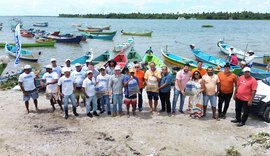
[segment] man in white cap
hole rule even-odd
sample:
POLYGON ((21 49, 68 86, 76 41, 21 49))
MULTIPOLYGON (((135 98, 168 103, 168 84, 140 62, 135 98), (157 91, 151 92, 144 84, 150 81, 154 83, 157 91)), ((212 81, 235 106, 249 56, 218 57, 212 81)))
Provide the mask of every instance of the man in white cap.
POLYGON ((64 106, 65 118, 66 120, 69 116, 68 115, 68 100, 70 99, 72 103, 73 113, 75 116, 79 116, 79 115, 76 111, 76 105, 74 91, 76 87, 76 84, 74 80, 70 75, 71 70, 69 69, 71 68, 63 68, 64 75, 59 79, 58 84, 58 93, 63 99, 64 106), (62 86, 62 91, 60 94, 60 86, 62 86))
MULTIPOLYGON (((75 70, 73 65, 72 67, 71 64, 71 60, 70 59, 66 59, 65 62, 65 64, 63 68, 66 67, 66 68, 70 68, 71 72, 73 72, 75 70)), ((62 73, 63 74, 64 74, 63 70, 62 73)))
POLYGON ((62 74, 61 70, 62 71, 61 67, 59 66, 57 66, 56 61, 56 59, 54 58, 51 59, 52 71, 56 73, 57 73, 58 77, 58 80, 61 76, 62 74))
POLYGON ((110 96, 109 89, 109 81, 110 77, 107 73, 106 75, 105 67, 103 65, 101 68, 100 66, 100 70, 99 68, 100 73, 97 77, 97 83, 99 83, 99 85, 103 86, 102 90, 100 91, 105 92, 105 95, 102 96, 100 100, 101 102, 101 109, 102 109, 100 113, 101 113, 101 114, 105 112, 105 105, 107 105, 107 114, 110 115, 111 115, 111 111, 109 97, 110 96))
POLYGON ((85 107, 85 97, 82 91, 82 85, 84 78, 85 80, 86 75, 87 74, 83 71, 80 63, 76 63, 75 66, 76 70, 71 73, 71 77, 75 78, 74 79, 76 84, 75 95, 77 102, 77 106, 79 106, 79 104, 80 96, 83 100, 84 104, 85 107))
POLYGON ((41 86, 46 87, 46 98, 51 101, 50 102, 52 106, 53 110, 53 113, 55 110, 55 106, 53 105, 57 102, 59 104, 61 111, 63 111, 62 104, 58 97, 57 90, 58 75, 57 73, 52 71, 52 65, 47 65, 46 68, 46 72, 43 76, 40 82, 41 82, 41 86))
POLYGON ((38 102, 37 100, 39 96, 38 95, 38 90, 36 88, 35 80, 36 76, 35 75, 32 71, 32 67, 29 65, 25 65, 24 68, 24 72, 20 75, 18 80, 19 84, 20 87, 23 93, 23 101, 25 102, 25 106, 28 114, 29 112, 29 101, 31 97, 33 99, 36 111, 38 111, 38 102))
POLYGON ((115 70, 114 74, 110 77, 110 82, 109 84, 110 88, 110 92, 112 92, 113 104, 113 113, 112 115, 113 117, 117 116, 117 106, 118 108, 119 115, 123 115, 122 109, 123 97, 123 84, 124 76, 125 75, 121 74, 121 68, 118 66, 116 66, 114 70, 115 70))
POLYGON ((257 82, 255 78, 251 76, 251 70, 248 66, 243 69, 244 75, 240 76, 237 82, 237 85, 235 89, 234 94, 233 96, 235 100, 235 104, 236 118, 235 120, 231 120, 231 122, 236 123, 238 123, 237 127, 238 125, 239 127, 244 126, 248 118, 252 104, 253 99, 256 93, 257 87, 257 82), (242 113, 242 109, 243 111, 243 116, 242 113))
POLYGON ((96 81, 94 77, 93 76, 93 71, 89 70, 88 72, 87 70, 87 79, 86 77, 84 81, 83 82, 83 86, 82 84, 84 95, 85 93, 86 101, 86 111, 87 117, 88 115, 91 119, 92 118, 92 114, 90 112, 90 103, 92 103, 93 107, 93 115, 98 116, 99 116, 96 111, 97 111, 97 98, 95 89, 96 83, 96 81))
POLYGON ((85 73, 86 72, 89 70, 88 66, 91 61, 92 60, 87 59, 89 60, 86 60, 85 65, 83 65, 82 69, 85 73))
POLYGON ((254 58, 255 60, 254 52, 251 50, 250 49, 247 53, 247 57, 246 55, 244 60, 246 61, 246 66, 251 68, 253 64, 254 58))

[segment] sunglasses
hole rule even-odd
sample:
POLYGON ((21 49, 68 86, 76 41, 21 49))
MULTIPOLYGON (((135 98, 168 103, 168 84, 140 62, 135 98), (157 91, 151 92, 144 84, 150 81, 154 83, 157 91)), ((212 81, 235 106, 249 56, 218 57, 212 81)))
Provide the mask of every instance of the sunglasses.
POLYGON ((140 68, 137 66, 135 66, 135 68, 140 68))
POLYGON ((200 75, 197 73, 193 74, 196 75, 200 75))

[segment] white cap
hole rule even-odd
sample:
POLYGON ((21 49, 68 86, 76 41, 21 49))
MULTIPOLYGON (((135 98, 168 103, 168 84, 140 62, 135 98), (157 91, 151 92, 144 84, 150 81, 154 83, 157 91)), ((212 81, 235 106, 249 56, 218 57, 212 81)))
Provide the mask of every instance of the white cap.
POLYGON ((66 59, 65 62, 70 61, 72 61, 70 59, 66 59))
POLYGON ((80 63, 76 63, 75 66, 76 67, 81 66, 81 64, 80 63))
POLYGON ((51 62, 56 61, 56 60, 57 59, 53 58, 50 60, 51 62))
POLYGON ((62 69, 64 73, 66 72, 70 72, 71 70, 71 69, 67 67, 63 67, 62 69))
POLYGON ((244 67, 243 72, 251 72, 251 69, 248 67, 244 67))
POLYGON ((48 64, 50 65, 46 65, 45 69, 46 67, 48 70, 48 68, 52 69, 52 65, 48 64))
POLYGON ((254 53, 254 51, 252 50, 247 51, 250 53, 254 53))
POLYGON ((31 65, 26 65, 25 64, 24 69, 31 69, 32 68, 31 65))
POLYGON ((99 69, 99 70, 104 69, 105 71, 105 67, 103 66, 102 65, 99 69))
POLYGON ((88 70, 87 73, 87 74, 92 73, 94 72, 92 70, 88 70))
POLYGON ((114 70, 121 70, 121 67, 120 66, 116 66, 114 70))
POLYGON ((239 62, 244 65, 246 65, 246 62, 244 61, 239 62))
POLYGON ((88 63, 92 61, 89 59, 87 59, 86 62, 88 62, 88 63))

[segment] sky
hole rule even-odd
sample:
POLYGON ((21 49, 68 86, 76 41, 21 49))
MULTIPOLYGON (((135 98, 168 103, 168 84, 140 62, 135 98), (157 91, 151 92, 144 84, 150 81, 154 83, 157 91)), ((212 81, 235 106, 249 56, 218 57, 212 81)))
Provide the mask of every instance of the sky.
POLYGON ((26 16, 30 15, 45 16, 56 16, 61 13, 70 14, 76 14, 99 13, 130 13, 134 12, 149 13, 186 13, 209 12, 220 12, 218 11, 227 12, 245 11, 260 12, 264 13, 266 12, 270 13, 270 0, 1 0, 0 11, 0 16, 26 16))

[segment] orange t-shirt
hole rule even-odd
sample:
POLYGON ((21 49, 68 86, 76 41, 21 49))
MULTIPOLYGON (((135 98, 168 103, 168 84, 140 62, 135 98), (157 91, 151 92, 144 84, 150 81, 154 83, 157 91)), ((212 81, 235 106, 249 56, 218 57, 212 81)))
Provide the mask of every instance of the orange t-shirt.
POLYGON ((140 89, 144 88, 144 79, 145 73, 141 70, 140 69, 137 73, 135 70, 134 76, 136 76, 138 78, 139 82, 139 87, 140 89))
POLYGON ((251 99, 252 95, 252 91, 253 91, 257 90, 257 86, 258 84, 255 78, 253 77, 245 78, 244 75, 242 76, 240 76, 238 81, 237 82, 237 87, 238 87, 236 95, 237 98, 243 101, 249 101, 251 99))
POLYGON ((237 83, 237 78, 235 74, 234 73, 230 73, 228 76, 224 73, 226 72, 219 72, 218 75, 220 82, 220 90, 221 92, 226 94, 233 93, 234 85, 235 84, 237 83))
POLYGON ((192 77, 195 71, 199 71, 201 75, 202 76, 206 74, 206 69, 202 68, 200 70, 197 68, 195 68, 191 70, 191 73, 192 77))

